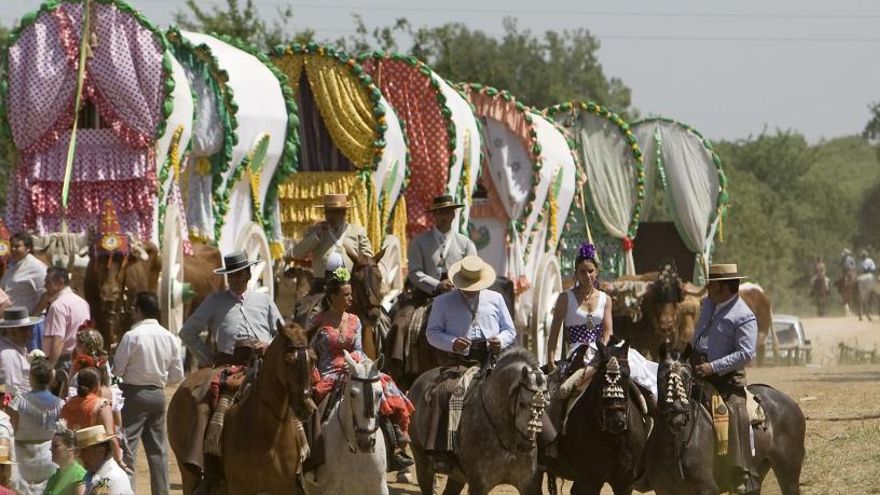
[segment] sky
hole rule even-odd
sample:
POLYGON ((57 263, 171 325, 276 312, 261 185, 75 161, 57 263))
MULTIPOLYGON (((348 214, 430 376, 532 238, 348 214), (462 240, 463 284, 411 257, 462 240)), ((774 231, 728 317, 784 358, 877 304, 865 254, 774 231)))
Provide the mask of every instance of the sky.
MULTIPOLYGON (((352 13, 361 14, 368 27, 391 25, 397 17, 405 17, 415 26, 434 26, 457 21, 490 34, 501 34, 503 17, 517 17, 519 26, 540 33, 549 30, 586 28, 600 40, 599 60, 607 77, 619 77, 632 91, 633 104, 644 115, 664 115, 690 124, 715 141, 741 139, 778 129, 800 131, 812 142, 861 132, 869 118, 868 103, 880 100, 880 3, 868 0, 742 0, 735 2, 700 0, 634 0, 615 2, 592 0, 485 0, 476 3, 471 0, 254 0, 268 20, 276 16, 277 9, 289 4, 294 10, 293 30, 314 29, 318 39, 333 39, 353 33, 352 13)), ((169 25, 175 12, 184 10, 184 0, 129 0, 131 4, 158 25, 169 25)), ((37 9, 38 0, 0 0, 0 22, 9 27, 26 12, 37 9)), ((221 0, 199 0, 206 5, 221 0)))

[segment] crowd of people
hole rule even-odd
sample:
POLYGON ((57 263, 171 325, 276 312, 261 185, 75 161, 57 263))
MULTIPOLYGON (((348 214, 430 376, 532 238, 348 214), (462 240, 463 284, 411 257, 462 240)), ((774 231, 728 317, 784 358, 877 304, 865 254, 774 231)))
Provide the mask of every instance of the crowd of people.
MULTIPOLYGON (((123 334, 110 361, 109 346, 92 322, 88 303, 72 290, 67 269, 47 266, 31 254, 32 245, 28 234, 17 234, 11 238, 7 268, 0 282, 3 318, 0 322, 0 370, 4 389, 0 423, 0 494, 133 494, 134 459, 142 439, 149 467, 151 492, 155 495, 169 492, 165 387, 183 380, 182 344, 200 364, 218 369, 196 413, 193 444, 180 460, 200 476, 199 492, 209 493, 221 474, 217 471, 223 416, 233 400, 228 391, 241 387, 249 372, 247 366, 269 346, 284 319, 274 302, 264 293, 248 289, 253 261, 243 252, 229 253, 215 273, 226 277, 227 289, 208 296, 180 329, 180 339, 161 326, 158 296, 144 291, 134 296, 134 324, 123 334), (210 344, 200 337, 207 330, 210 344)), ((409 243, 409 299, 434 302, 426 326, 427 342, 445 355, 440 365, 465 369, 516 343, 516 332, 507 304, 501 294, 487 289, 497 280, 493 268, 477 256, 473 242, 453 229, 457 209, 463 206, 442 195, 430 207, 436 226, 409 243)), ((318 358, 311 386, 316 404, 331 399, 346 368, 344 356, 363 359, 362 321, 349 311, 352 303, 351 270, 374 252, 363 228, 347 223, 347 197, 336 194, 324 198, 325 220, 309 230, 289 256, 312 259, 317 276, 311 292, 324 294, 321 309, 307 324, 311 347, 318 358)), ((745 367, 754 356, 757 334, 754 314, 736 295, 741 276, 734 265, 716 265, 709 269, 708 298, 698 323, 694 345, 703 360, 695 364, 696 373, 715 384, 731 405, 731 449, 739 455, 748 436, 741 401, 745 367)), ((598 289, 599 265, 594 247, 585 242, 578 251, 574 287, 562 293, 555 307, 547 350, 548 371, 575 389, 584 389, 594 374, 597 346, 609 345, 613 334, 610 297, 598 289), (556 343, 561 331, 569 351, 562 361, 556 361, 556 343)), ((412 404, 390 376, 381 375, 380 427, 388 446, 390 469, 404 469, 413 463, 406 450, 412 404)), ((629 359, 633 380, 642 386, 649 401, 656 395, 656 365, 632 350, 629 359)), ((558 393, 551 402, 544 443, 552 446, 554 434, 560 429, 566 398, 558 393)), ((432 426, 432 453, 448 453, 453 446, 440 427, 448 423, 439 409, 432 426)), ((755 487, 754 467, 740 461, 736 475, 747 493, 755 487)))

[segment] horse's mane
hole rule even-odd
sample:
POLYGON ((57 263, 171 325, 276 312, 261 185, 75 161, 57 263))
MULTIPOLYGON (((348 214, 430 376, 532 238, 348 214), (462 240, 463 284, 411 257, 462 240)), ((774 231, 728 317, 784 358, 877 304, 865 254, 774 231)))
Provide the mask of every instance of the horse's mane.
POLYGON ((539 365, 537 360, 532 352, 522 347, 517 346, 513 346, 501 352, 496 363, 496 368, 501 368, 513 364, 517 364, 524 361, 531 367, 536 369, 539 365))

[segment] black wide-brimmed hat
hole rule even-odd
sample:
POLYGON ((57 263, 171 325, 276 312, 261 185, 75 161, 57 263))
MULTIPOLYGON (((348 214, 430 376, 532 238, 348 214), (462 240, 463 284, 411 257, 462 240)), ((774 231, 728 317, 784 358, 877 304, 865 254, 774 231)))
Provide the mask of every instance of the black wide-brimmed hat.
POLYGON ((40 316, 30 316, 27 308, 20 306, 17 307, 13 306, 5 310, 3 314, 3 318, 0 322, 0 328, 12 328, 27 327, 35 325, 43 321, 45 319, 40 316))
POLYGON ((431 207, 428 208, 427 211, 432 212, 447 209, 455 209, 462 208, 466 205, 462 204, 456 203, 451 195, 442 195, 434 198, 431 207))
POLYGON ((247 254, 243 251, 236 251, 224 257, 224 268, 219 268, 212 271, 216 274, 227 274, 243 270, 257 263, 257 261, 248 259, 247 254))

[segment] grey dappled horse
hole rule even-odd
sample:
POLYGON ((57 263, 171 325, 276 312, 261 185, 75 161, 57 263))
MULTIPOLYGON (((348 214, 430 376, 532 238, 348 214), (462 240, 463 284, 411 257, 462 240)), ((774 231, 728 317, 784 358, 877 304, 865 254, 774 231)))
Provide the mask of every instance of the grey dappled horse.
MULTIPOLYGON (((473 381, 464 401, 458 433, 460 443, 455 457, 460 470, 454 470, 448 478, 444 495, 458 495, 466 483, 470 495, 486 495, 493 487, 503 484, 514 485, 522 494, 531 493, 538 487, 536 439, 545 402, 546 379, 533 355, 528 350, 513 347, 502 352, 493 371, 485 378, 473 381)), ((419 486, 423 495, 432 495, 435 473, 433 459, 425 452, 429 447, 422 444, 430 419, 429 392, 440 376, 441 367, 427 372, 416 380, 408 394, 416 408, 411 426, 413 452, 415 456, 419 486)))
MULTIPOLYGON (((655 412, 655 429, 648 443, 646 462, 647 475, 651 488, 659 495, 700 494, 717 494, 729 485, 727 461, 715 457, 715 437, 711 415, 699 399, 689 392, 694 389, 700 390, 689 361, 692 348, 689 344, 683 352, 670 351, 662 344, 659 353, 661 359, 658 372, 658 406, 655 412)), ((764 425, 753 427, 756 454, 753 460, 762 481, 772 467, 783 495, 799 494, 799 480, 804 456, 805 418, 797 403, 781 392, 766 385, 749 385, 748 389, 757 396, 766 417, 764 425)))

